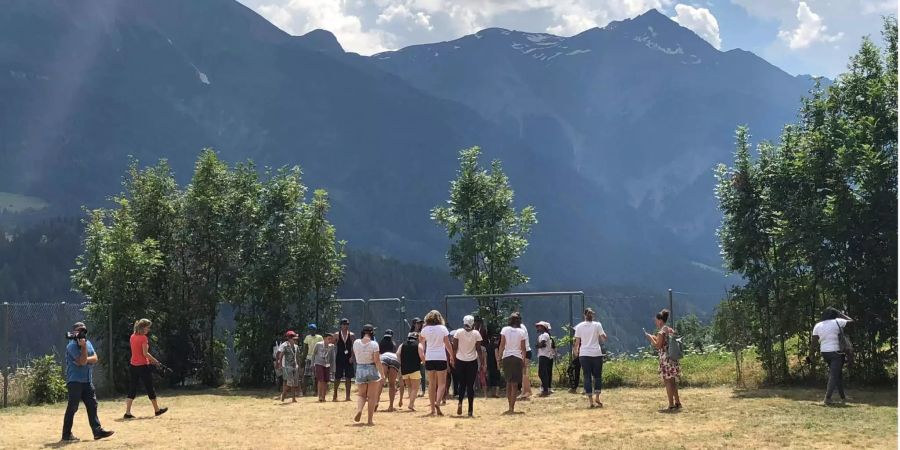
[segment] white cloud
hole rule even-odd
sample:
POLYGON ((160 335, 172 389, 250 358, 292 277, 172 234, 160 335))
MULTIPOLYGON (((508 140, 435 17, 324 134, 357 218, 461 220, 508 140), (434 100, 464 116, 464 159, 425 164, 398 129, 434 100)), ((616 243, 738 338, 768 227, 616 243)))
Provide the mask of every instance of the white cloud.
POLYGON ((833 35, 827 34, 827 27, 824 23, 822 17, 812 11, 806 2, 802 1, 797 6, 796 17, 799 23, 795 29, 791 30, 783 30, 779 31, 778 35, 782 40, 786 41, 791 49, 800 49, 805 48, 816 42, 833 42, 843 38, 843 31, 833 35))
POLYGON ((717 49, 721 49, 721 41, 718 22, 714 15, 706 8, 698 8, 683 4, 677 4, 675 7, 676 15, 673 20, 683 26, 693 31, 698 35, 707 41, 717 49))
POLYGON ((254 10, 290 34, 302 34, 320 28, 330 31, 335 34, 341 44, 345 49, 367 55, 384 51, 393 46, 394 36, 382 30, 374 29, 364 29, 361 18, 347 11, 349 5, 347 0, 286 0, 278 2, 257 5, 254 10))
POLYGON ((387 24, 393 22, 406 22, 431 31, 433 27, 430 22, 431 16, 422 11, 412 11, 408 5, 400 3, 396 4, 390 4, 386 6, 378 16, 376 20, 376 24, 381 25, 387 24))

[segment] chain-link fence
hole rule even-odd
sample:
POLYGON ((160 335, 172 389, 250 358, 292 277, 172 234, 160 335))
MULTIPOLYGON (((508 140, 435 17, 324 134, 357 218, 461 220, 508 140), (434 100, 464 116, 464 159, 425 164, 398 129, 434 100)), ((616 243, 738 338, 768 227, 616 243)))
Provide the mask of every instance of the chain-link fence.
MULTIPOLYGON (((87 303, 9 303, 5 302, 0 305, 0 367, 4 375, 0 378, 0 405, 24 403, 26 395, 23 376, 33 359, 52 354, 59 364, 63 365, 65 348, 68 343, 64 333, 71 330, 72 324, 84 320, 84 309, 87 303)), ((94 370, 94 383, 101 389, 106 385, 103 371, 94 370)), ((101 343, 93 342, 100 349, 101 343)))

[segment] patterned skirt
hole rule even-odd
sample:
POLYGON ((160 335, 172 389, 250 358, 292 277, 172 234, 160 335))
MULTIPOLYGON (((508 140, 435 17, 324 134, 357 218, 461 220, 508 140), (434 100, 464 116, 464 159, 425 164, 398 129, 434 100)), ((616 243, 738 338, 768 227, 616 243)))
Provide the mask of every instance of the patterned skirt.
POLYGON ((659 350, 659 372, 664 380, 679 378, 681 374, 681 370, 679 361, 669 359, 664 350, 659 350))

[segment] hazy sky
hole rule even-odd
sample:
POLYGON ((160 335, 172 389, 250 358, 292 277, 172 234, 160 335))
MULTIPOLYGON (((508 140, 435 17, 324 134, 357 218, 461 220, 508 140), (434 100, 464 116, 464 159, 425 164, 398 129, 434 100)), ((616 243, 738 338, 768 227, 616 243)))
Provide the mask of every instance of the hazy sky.
POLYGON ((617 20, 636 16, 653 7, 692 30, 715 46, 724 50, 739 48, 752 51, 792 74, 809 74, 833 77, 845 68, 848 57, 857 50, 862 36, 869 35, 879 43, 883 14, 897 15, 897 0, 715 0, 694 2, 671 0, 239 0, 290 34, 302 34, 317 28, 327 29, 335 34, 345 49, 366 55, 416 44, 450 40, 489 27, 498 27, 535 32, 546 32, 567 36, 617 20))

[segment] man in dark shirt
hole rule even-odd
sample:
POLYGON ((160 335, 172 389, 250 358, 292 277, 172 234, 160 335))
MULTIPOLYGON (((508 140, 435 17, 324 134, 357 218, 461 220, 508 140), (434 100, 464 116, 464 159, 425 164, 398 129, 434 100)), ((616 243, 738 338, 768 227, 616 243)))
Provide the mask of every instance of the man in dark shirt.
POLYGON ((351 391, 351 380, 354 376, 354 372, 353 343, 355 339, 355 335, 349 331, 350 321, 346 318, 340 319, 340 330, 334 333, 336 340, 335 368, 334 377, 335 382, 334 387, 333 401, 337 401, 338 388, 341 380, 345 381, 346 401, 350 401, 351 391))

